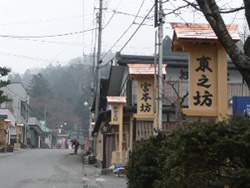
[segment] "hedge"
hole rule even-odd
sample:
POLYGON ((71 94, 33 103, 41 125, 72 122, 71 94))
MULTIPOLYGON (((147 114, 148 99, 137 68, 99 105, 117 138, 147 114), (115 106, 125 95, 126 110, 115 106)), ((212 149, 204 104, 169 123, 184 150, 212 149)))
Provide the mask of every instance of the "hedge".
POLYGON ((130 156, 128 167, 128 188, 169 188, 217 187, 223 187, 227 186, 237 188, 250 187, 250 119, 247 117, 230 118, 227 122, 213 123, 208 123, 196 122, 189 125, 185 128, 175 133, 170 136, 166 136, 162 133, 147 140, 136 143, 133 151, 130 156))

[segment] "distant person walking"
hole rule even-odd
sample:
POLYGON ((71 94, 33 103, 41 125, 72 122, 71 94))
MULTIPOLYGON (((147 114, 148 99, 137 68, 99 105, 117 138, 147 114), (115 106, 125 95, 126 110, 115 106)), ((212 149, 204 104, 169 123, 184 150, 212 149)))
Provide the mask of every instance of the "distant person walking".
POLYGON ((72 142, 72 148, 74 145, 74 154, 77 155, 79 145, 80 145, 79 141, 75 139, 73 139, 72 142))

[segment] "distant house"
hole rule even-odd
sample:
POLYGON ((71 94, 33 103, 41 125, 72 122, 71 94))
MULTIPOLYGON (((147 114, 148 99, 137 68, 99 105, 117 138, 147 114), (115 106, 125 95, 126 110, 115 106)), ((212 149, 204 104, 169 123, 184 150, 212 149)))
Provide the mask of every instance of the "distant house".
POLYGON ((5 151, 7 151, 7 148, 10 143, 10 129, 14 127, 15 127, 15 119, 13 115, 10 111, 9 109, 0 109, 0 150, 5 151))
POLYGON ((28 120, 30 112, 30 98, 27 92, 22 83, 18 82, 14 82, 16 83, 11 83, 7 86, 0 88, 9 99, 10 100, 5 102, 0 105, 1 110, 2 109, 7 109, 14 115, 15 121, 15 126, 10 127, 10 141, 12 145, 17 142, 19 143, 15 146, 20 148, 20 144, 25 145, 29 144, 30 140, 30 133, 28 125, 28 120))
POLYGON ((30 146, 33 148, 41 148, 41 147, 43 144, 43 140, 45 133, 42 128, 42 124, 41 123, 36 117, 29 117, 28 124, 30 131, 30 146))
POLYGON ((42 140, 43 139, 42 145, 41 147, 45 148, 49 148, 51 149, 56 147, 56 137, 53 130, 49 128, 45 121, 40 121, 41 128, 44 133, 42 140))

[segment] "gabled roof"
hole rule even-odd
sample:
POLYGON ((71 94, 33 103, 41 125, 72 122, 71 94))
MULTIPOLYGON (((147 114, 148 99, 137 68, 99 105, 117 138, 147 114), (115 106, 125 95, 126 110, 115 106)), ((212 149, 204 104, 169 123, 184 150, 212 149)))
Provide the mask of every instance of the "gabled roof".
POLYGON ((29 117, 28 122, 29 127, 34 129, 38 134, 42 135, 44 132, 44 131, 41 126, 41 122, 35 117, 29 117))
POLYGON ((107 102, 110 103, 126 103, 126 97, 120 96, 107 96, 107 102))
MULTIPOLYGON (((128 64, 129 70, 129 74, 132 75, 154 75, 155 71, 156 71, 157 74, 158 72, 158 65, 154 66, 154 64, 128 64)), ((166 66, 168 65, 164 64, 162 66, 162 74, 166 74, 166 66)))
MULTIPOLYGON (((214 32, 212 28, 209 24, 199 23, 171 23, 171 27, 172 26, 174 30, 174 34, 177 39, 213 39, 217 40, 217 37, 214 32)), ((238 25, 226 25, 227 29, 233 40, 238 41, 240 40, 240 38, 237 31, 238 25)))
MULTIPOLYGON (((200 45, 205 45, 218 44, 219 42, 217 37, 212 28, 209 24, 191 23, 171 23, 172 28, 173 27, 174 31, 172 45, 172 51, 176 52, 180 52, 184 51, 184 45, 188 46, 193 45, 191 46, 200 45)), ((230 35, 235 42, 239 42, 240 38, 238 34, 237 31, 238 26, 236 25, 226 25, 227 29, 230 35)))

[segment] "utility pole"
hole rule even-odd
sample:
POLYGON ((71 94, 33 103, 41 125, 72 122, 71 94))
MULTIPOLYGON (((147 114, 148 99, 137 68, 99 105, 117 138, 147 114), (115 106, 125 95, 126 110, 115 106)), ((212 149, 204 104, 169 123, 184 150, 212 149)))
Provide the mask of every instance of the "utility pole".
POLYGON ((103 4, 103 0, 99 0, 99 7, 98 24, 98 46, 97 57, 96 74, 96 91, 95 108, 95 120, 96 122, 99 112, 100 94, 100 81, 101 75, 100 64, 102 63, 101 60, 101 52, 102 34, 102 18, 103 4))
MULTIPOLYGON (((102 35, 102 18, 103 4, 103 0, 99 0, 99 6, 98 23, 98 42, 97 57, 96 74, 96 90, 95 107, 95 123, 97 120, 99 112, 100 94, 100 81, 101 75, 100 64, 102 63, 101 58, 101 53, 102 35)), ((95 155, 96 157, 96 147, 97 139, 94 135, 93 142, 94 157, 95 155)))
POLYGON ((45 105, 44 117, 45 125, 45 143, 47 143, 47 135, 46 131, 47 123, 47 102, 45 105))
POLYGON ((159 8, 158 25, 158 47, 159 51, 158 68, 158 129, 161 130, 162 130, 162 112, 163 88, 163 82, 162 71, 163 53, 163 30, 164 16, 162 4, 162 0, 160 0, 156 3, 160 3, 158 4, 159 8))
MULTIPOLYGON (((82 28, 83 32, 85 28, 84 25, 85 27, 85 18, 84 20, 85 16, 85 7, 84 0, 82 0, 83 16, 82 24, 82 28)), ((82 36, 83 48, 82 56, 83 58, 83 62, 84 64, 85 52, 84 48, 85 46, 85 42, 84 38, 85 40, 84 35, 86 33, 82 32, 82 36)))

